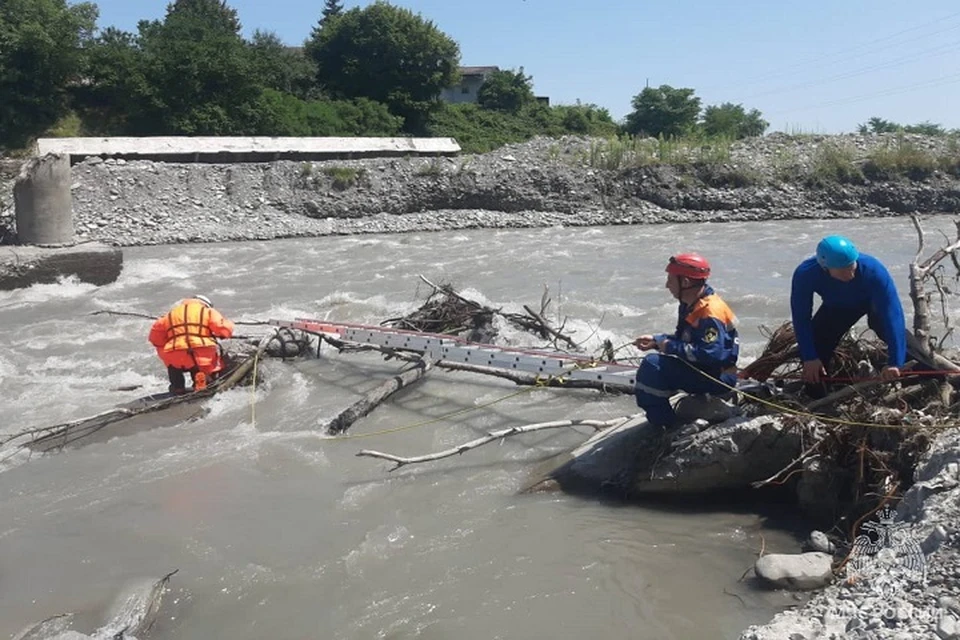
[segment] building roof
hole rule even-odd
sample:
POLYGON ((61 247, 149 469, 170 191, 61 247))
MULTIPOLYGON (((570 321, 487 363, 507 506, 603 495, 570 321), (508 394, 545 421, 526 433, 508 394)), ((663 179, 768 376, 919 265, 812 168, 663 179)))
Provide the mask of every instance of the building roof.
POLYGON ((464 76, 473 75, 477 75, 484 76, 490 73, 495 72, 500 70, 498 66, 465 66, 459 68, 460 74, 464 76))

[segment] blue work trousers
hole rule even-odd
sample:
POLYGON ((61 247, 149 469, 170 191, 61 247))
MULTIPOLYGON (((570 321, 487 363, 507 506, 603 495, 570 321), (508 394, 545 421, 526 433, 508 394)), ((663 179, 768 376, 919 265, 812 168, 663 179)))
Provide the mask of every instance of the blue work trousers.
MULTIPOLYGON (((638 370, 635 386, 635 394, 637 405, 645 411, 648 422, 655 425, 666 427, 673 426, 677 417, 668 399, 679 391, 695 394, 723 394, 729 392, 729 388, 716 382, 694 367, 675 356, 658 353, 652 353, 644 358, 638 370)), ((715 377, 729 386, 735 386, 737 378, 735 373, 726 373, 715 377)))

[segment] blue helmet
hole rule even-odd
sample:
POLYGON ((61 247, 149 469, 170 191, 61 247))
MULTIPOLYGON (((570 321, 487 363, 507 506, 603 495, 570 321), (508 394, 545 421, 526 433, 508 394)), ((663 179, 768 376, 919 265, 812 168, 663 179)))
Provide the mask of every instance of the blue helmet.
POLYGON ((848 238, 837 235, 824 237, 819 243, 816 252, 816 257, 818 262, 821 267, 829 269, 841 269, 847 267, 856 262, 859 257, 859 253, 855 246, 848 238))

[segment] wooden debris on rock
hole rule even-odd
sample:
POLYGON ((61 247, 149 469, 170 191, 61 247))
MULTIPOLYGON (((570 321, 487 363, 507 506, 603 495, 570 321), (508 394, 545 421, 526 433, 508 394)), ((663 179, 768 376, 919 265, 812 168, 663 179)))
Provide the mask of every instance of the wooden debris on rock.
MULTIPOLYGON (((814 515, 837 525, 846 534, 846 527, 883 502, 897 499, 914 482, 913 471, 938 429, 960 427, 959 367, 956 356, 942 351, 946 339, 952 332, 947 303, 952 296, 944 263, 948 258, 954 269, 953 279, 960 277, 960 222, 956 240, 923 259, 924 235, 917 217, 912 218, 919 237, 919 248, 910 270, 910 295, 914 309, 913 333, 907 333, 908 361, 899 379, 892 383, 879 380, 879 371, 887 363, 886 345, 874 337, 844 338, 834 355, 826 397, 811 400, 802 394, 801 362, 790 322, 774 330, 761 356, 743 370, 744 376, 760 381, 780 379, 781 384, 773 404, 792 409, 782 418, 801 434, 806 449, 790 464, 755 487, 790 484, 794 485, 802 506, 813 507, 814 515), (935 336, 932 298, 934 293, 926 287, 931 281, 939 298, 941 337, 935 336)), ((777 413, 775 406, 745 398, 741 406, 748 415, 777 413)))

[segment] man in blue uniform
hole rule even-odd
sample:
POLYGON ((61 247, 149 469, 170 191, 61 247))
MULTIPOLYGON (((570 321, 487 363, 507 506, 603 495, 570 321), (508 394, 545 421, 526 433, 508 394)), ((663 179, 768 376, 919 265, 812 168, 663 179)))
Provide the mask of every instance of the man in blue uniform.
POLYGON ((649 422, 662 427, 673 426, 676 416, 668 399, 678 391, 697 394, 710 393, 726 393, 737 381, 736 365, 739 352, 739 343, 735 315, 707 283, 711 270, 708 261, 694 252, 672 256, 666 268, 666 287, 679 302, 677 329, 673 334, 642 335, 633 342, 642 351, 653 350, 657 352, 645 356, 638 370, 635 388, 636 404, 643 409, 649 422))
POLYGON ((896 287, 888 271, 880 261, 873 257, 859 252, 851 241, 843 236, 834 235, 823 238, 818 244, 816 254, 802 262, 793 273, 791 293, 792 320, 803 366, 802 377, 807 384, 808 392, 821 396, 823 387, 817 387, 826 372, 838 344, 847 331, 866 314, 869 327, 887 344, 887 364, 881 371, 881 378, 890 381, 899 377, 906 358, 906 333, 904 313, 896 287), (821 305, 813 316, 813 293, 820 295, 821 305))

